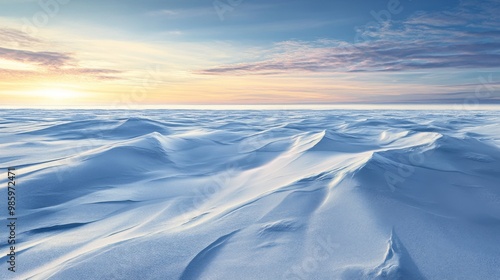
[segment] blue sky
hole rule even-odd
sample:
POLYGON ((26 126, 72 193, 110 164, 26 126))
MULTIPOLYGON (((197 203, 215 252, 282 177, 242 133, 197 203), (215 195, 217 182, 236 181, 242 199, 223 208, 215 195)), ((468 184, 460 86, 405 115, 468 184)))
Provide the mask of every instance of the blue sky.
MULTIPOLYGON (((51 23, 53 25, 71 21, 84 25, 109 26, 140 35, 153 35, 159 32, 182 31, 186 34, 184 39, 196 41, 202 38, 209 40, 244 40, 262 42, 270 42, 289 39, 308 40, 331 38, 348 41, 354 39, 355 29, 374 20, 372 13, 387 10, 387 5, 391 2, 398 3, 398 14, 392 14, 391 19, 400 20, 411 15, 415 11, 446 11, 456 6, 460 1, 412 1, 408 0, 394 1, 369 1, 363 0, 341 1, 278 1, 246 0, 222 0, 218 1, 204 0, 178 1, 121 1, 115 0, 103 1, 89 0, 85 1, 71 0, 65 6, 61 5, 61 11, 51 23)), ((1 16, 29 17, 40 10, 40 6, 35 4, 39 1, 21 0, 22 1, 6 0, 0 2, 3 8, 0 12, 1 16)), ((42 0, 43 4, 51 0, 42 0)))
POLYGON ((141 87, 143 94, 133 102, 148 104, 211 103, 237 104, 300 103, 495 103, 499 102, 500 34, 500 0, 474 1, 412 1, 408 0, 298 1, 224 0, 160 1, 0 0, 0 74, 5 77, 0 84, 0 95, 13 104, 13 99, 28 101, 35 95, 49 95, 47 102, 104 104, 123 99, 131 87, 141 87), (154 68, 154 85, 144 86, 144 77, 154 68), (59 93, 51 96, 50 91, 59 93))

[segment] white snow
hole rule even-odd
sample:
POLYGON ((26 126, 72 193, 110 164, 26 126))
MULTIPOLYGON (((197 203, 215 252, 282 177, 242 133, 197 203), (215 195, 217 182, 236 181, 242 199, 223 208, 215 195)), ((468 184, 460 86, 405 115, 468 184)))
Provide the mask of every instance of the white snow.
POLYGON ((0 167, 6 174, 1 178, 0 219, 7 220, 7 167, 17 168, 17 204, 18 225, 17 270, 15 274, 7 271, 7 243, 2 241, 0 279, 500 279, 500 111, 470 111, 324 110, 258 111, 146 110, 142 111, 70 110, 0 110, 0 167))

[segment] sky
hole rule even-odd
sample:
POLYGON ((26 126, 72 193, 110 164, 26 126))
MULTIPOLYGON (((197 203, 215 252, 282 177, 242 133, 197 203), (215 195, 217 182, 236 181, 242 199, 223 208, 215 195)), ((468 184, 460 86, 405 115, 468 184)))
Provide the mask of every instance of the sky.
POLYGON ((405 0, 290 0, 286 1, 240 0, 129 1, 125 0, 0 0, 0 106, 117 106, 189 104, 327 104, 362 103, 455 104, 500 103, 500 0, 473 1, 469 0, 419 1, 405 0))

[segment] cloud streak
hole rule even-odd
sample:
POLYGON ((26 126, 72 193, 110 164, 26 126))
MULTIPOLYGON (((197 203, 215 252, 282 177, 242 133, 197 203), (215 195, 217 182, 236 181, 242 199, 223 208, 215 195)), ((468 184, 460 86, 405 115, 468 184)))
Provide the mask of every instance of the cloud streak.
POLYGON ((17 29, 7 28, 0 28, 0 41, 4 44, 13 44, 19 46, 25 46, 23 47, 32 46, 38 44, 39 44, 43 41, 30 35, 24 32, 16 30, 17 29))
POLYGON ((333 73, 403 71, 454 68, 470 69, 485 68, 498 68, 500 59, 500 26, 498 16, 500 9, 497 1, 487 1, 473 4, 464 0, 457 8, 447 11, 429 13, 419 12, 404 21, 382 21, 377 23, 378 26, 366 26, 359 30, 354 43, 335 40, 319 40, 311 42, 299 41, 289 41, 275 44, 270 51, 271 55, 260 61, 217 66, 196 71, 196 73, 206 75, 267 75, 294 72, 329 72, 333 73))
POLYGON ((0 58, 25 63, 33 64, 51 68, 54 67, 58 68, 75 62, 73 57, 67 53, 54 52, 44 51, 39 52, 33 51, 14 49, 4 48, 0 47, 0 58))
MULTIPOLYGON (((79 67, 77 58, 74 53, 50 51, 38 51, 7 47, 0 46, 0 59, 37 67, 38 71, 10 69, 8 65, 0 65, 0 73, 5 76, 21 78, 30 76, 51 75, 84 75, 92 77, 99 80, 104 80, 119 79, 117 75, 124 72, 118 70, 98 68, 93 68, 79 67)), ((12 29, 0 28, 0 38, 5 42, 15 43, 19 46, 25 46, 30 43, 35 44, 43 44, 43 41, 18 30, 12 29)))

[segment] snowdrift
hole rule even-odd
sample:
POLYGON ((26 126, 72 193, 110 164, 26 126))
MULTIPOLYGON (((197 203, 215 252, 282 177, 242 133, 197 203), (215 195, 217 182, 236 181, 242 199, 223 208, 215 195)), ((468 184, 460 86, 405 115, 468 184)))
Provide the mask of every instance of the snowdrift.
MULTIPOLYGON (((500 279, 500 113, 493 111, 469 112, 437 111, 174 111, 40 111, 4 110, 0 113, 0 168, 16 167, 18 175, 18 270, 14 275, 5 268, 0 271, 0 279, 426 279, 500 279)), ((6 192, 7 178, 0 178, 2 193, 6 192)), ((7 199, 1 198, 0 209, 7 209, 7 199)), ((5 222, 8 213, 2 210, 1 217, 5 222)), ((7 252, 7 244, 2 243, 1 252, 7 252)), ((1 262, 5 264, 7 256, 2 253, 1 262)))

